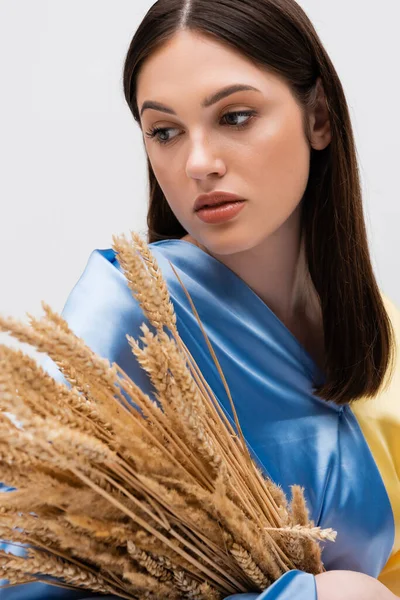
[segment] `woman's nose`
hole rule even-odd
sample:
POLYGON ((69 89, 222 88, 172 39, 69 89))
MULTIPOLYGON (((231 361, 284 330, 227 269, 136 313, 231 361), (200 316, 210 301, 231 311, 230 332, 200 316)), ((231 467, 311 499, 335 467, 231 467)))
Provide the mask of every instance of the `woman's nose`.
POLYGON ((211 174, 217 173, 215 174, 223 175, 226 169, 224 161, 219 152, 205 141, 203 142, 199 142, 192 146, 192 148, 187 160, 186 169, 187 176, 196 179, 207 177, 211 174))

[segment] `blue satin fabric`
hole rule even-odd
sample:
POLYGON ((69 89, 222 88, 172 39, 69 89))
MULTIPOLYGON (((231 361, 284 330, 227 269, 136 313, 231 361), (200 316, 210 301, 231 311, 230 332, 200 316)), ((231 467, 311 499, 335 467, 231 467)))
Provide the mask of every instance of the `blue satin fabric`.
POLYGON ((226 600, 307 600, 317 598, 315 578, 310 574, 297 570, 292 570, 284 575, 266 590, 261 594, 252 593, 244 594, 237 594, 229 596, 226 600))
MULTIPOLYGON (((227 380, 249 448, 263 470, 290 496, 290 484, 303 485, 311 517, 317 526, 334 528, 338 532, 337 541, 323 543, 323 561, 328 570, 340 569, 357 571, 377 577, 388 560, 394 541, 394 518, 388 495, 373 457, 351 409, 320 400, 312 394, 313 382, 322 382, 324 375, 298 340, 246 283, 222 263, 191 243, 183 240, 167 240, 149 244, 166 281, 177 316, 178 331, 227 414, 232 417, 230 406, 221 380, 186 296, 169 263, 173 264, 192 298, 227 380)), ((154 390, 147 375, 136 362, 125 335, 129 334, 137 340, 142 334, 140 327, 143 321, 154 331, 131 292, 113 250, 93 250, 82 275, 69 296, 62 313, 72 329, 97 353, 119 364, 144 391, 154 398, 154 390)), ((229 597, 238 600, 316 600, 315 577, 300 571, 290 571, 260 595, 241 594, 229 597)), ((94 597, 47 586, 50 591, 35 592, 34 587, 42 584, 27 584, 0 591, 0 600, 74 600, 94 597)), ((42 364, 57 380, 64 380, 53 362, 46 358, 42 364)))

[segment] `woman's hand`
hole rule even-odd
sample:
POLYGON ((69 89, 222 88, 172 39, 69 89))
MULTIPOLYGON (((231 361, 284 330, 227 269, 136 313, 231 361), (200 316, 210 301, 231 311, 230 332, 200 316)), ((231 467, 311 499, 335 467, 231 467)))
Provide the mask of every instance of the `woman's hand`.
POLYGON ((332 570, 315 576, 318 600, 397 600, 399 597, 395 595, 379 581, 367 575, 358 572, 342 570, 332 570))

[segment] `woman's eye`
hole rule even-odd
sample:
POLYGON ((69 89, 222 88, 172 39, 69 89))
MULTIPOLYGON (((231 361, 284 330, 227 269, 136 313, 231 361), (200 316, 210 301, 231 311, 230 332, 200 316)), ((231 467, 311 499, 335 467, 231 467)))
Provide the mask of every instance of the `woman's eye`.
MULTIPOLYGON (((221 117, 221 121, 229 117, 248 117, 244 123, 237 124, 227 123, 228 126, 238 130, 245 128, 249 123, 251 121, 251 117, 256 114, 254 110, 250 110, 246 111, 234 111, 226 113, 221 117)), ((152 128, 146 132, 146 136, 152 139, 157 143, 162 144, 168 144, 173 138, 162 139, 158 136, 164 136, 170 131, 177 128, 152 128)))

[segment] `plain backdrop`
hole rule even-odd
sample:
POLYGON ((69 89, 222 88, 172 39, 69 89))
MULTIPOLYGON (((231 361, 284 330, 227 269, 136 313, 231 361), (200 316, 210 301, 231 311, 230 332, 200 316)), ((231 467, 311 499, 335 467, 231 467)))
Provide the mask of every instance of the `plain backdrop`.
MULTIPOLYGON (((0 215, 0 314, 26 319, 26 313, 42 316, 41 300, 45 300, 54 310, 61 312, 68 295, 82 273, 93 248, 111 248, 113 234, 128 233, 131 229, 145 234, 148 191, 145 155, 140 131, 125 102, 122 89, 123 61, 131 39, 139 23, 153 3, 146 0, 0 0, 0 215)), ((400 308, 400 197, 398 179, 400 171, 399 61, 400 57, 400 4, 399 0, 299 0, 311 18, 341 78, 350 108, 356 140, 363 186, 367 226, 375 271, 381 288, 400 308)), ((0 334, 0 342, 19 345, 6 334, 0 334)), ((35 355, 31 348, 22 345, 23 349, 35 355)))

